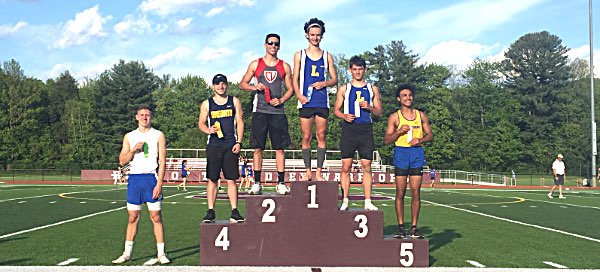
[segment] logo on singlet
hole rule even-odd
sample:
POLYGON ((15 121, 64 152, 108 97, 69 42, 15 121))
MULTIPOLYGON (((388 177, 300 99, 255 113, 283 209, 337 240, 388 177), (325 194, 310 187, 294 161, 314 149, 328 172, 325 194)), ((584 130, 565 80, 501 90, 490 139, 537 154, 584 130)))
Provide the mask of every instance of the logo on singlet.
POLYGON ((277 77, 277 71, 264 71, 264 76, 266 80, 270 83, 273 83, 274 81, 277 77))

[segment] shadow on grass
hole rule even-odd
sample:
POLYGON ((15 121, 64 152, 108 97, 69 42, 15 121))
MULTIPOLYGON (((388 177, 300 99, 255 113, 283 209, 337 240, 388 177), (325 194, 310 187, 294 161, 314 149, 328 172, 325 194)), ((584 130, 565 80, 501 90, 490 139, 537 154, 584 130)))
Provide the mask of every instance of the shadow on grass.
MULTIPOLYGON (((433 252, 445 245, 449 244, 455 239, 460 238, 463 236, 454 229, 445 229, 444 231, 436 233, 433 232, 430 227, 425 226, 423 227, 419 227, 419 231, 424 235, 426 240, 428 240, 429 244, 429 253, 433 252)), ((397 229, 397 225, 389 225, 384 227, 384 234, 396 234, 397 229)), ((429 262, 430 266, 434 264, 437 260, 433 256, 429 255, 429 262)), ((409 235, 410 225, 405 223, 406 234, 409 235)))
MULTIPOLYGON (((173 262, 175 260, 196 254, 198 254, 200 246, 201 245, 197 244, 194 245, 182 248, 165 250, 168 255, 167 257, 173 262)), ((131 260, 133 261, 144 260, 147 260, 151 258, 156 258, 156 256, 154 255, 145 255, 147 256, 135 257, 131 260)))
POLYGON ((12 241, 23 240, 23 239, 27 239, 29 237, 15 237, 13 238, 8 238, 0 239, 0 244, 12 241))
POLYGON ((31 260, 32 259, 14 259, 16 260, 0 261, 0 266, 11 266, 20 265, 31 260))

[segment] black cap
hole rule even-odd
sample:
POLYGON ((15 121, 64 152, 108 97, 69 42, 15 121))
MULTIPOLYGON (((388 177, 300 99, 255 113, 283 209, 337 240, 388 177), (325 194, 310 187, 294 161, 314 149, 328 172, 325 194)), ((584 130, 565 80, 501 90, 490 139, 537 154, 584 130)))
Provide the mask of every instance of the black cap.
POLYGON ((222 74, 218 74, 213 77, 212 82, 213 85, 216 85, 222 82, 227 83, 228 81, 226 76, 222 74))

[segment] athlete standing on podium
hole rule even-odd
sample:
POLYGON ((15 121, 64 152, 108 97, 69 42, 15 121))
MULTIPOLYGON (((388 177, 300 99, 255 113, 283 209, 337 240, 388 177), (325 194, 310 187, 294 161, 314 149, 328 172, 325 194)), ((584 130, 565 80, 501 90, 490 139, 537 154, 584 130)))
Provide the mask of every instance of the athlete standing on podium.
POLYGON ((342 119, 341 126, 342 129, 340 141, 340 148, 342 161, 341 184, 343 196, 342 204, 339 210, 347 210, 350 184, 350 172, 352 167, 354 154, 357 150, 361 158, 361 164, 363 171, 362 179, 365 200, 364 207, 367 210, 378 210, 378 208, 371 203, 371 188, 372 184, 371 165, 375 148, 371 115, 379 116, 383 113, 379 91, 377 87, 369 83, 363 78, 366 71, 366 63, 364 59, 354 55, 349 61, 349 71, 352 76, 351 82, 339 88, 337 94, 334 109, 335 116, 342 119))
POLYGON ((203 220, 204 223, 210 223, 214 222, 216 217, 214 208, 217 192, 217 183, 220 178, 222 172, 224 177, 227 182, 227 191, 232 209, 230 219, 232 223, 244 222, 244 218, 239 213, 237 209, 237 190, 236 181, 239 177, 238 165, 239 155, 241 148, 241 142, 243 137, 244 125, 242 117, 242 108, 239 98, 226 94, 228 83, 227 79, 223 74, 218 74, 213 77, 212 86, 215 94, 213 97, 206 100, 201 104, 198 126, 201 132, 209 134, 206 151, 207 163, 207 176, 209 180, 207 187, 207 194, 208 210, 206 215, 203 220))
POLYGON ((284 103, 290 99, 293 94, 290 64, 278 59, 277 54, 280 48, 280 36, 276 34, 268 34, 265 39, 265 56, 251 62, 239 85, 242 90, 254 92, 253 108, 250 141, 250 145, 254 148, 253 163, 255 175, 255 181, 250 190, 249 194, 262 194, 261 177, 262 164, 267 135, 271 142, 271 148, 275 150, 276 158, 276 165, 278 176, 278 183, 276 190, 278 194, 287 194, 289 191, 285 184, 285 159, 284 150, 291 142, 288 130, 288 123, 284 103), (250 85, 252 78, 255 78, 256 85, 250 85))
POLYGON ((306 170, 306 174, 301 180, 305 181, 312 180, 311 157, 311 144, 313 132, 313 123, 316 123, 317 153, 317 160, 316 181, 324 181, 321 173, 325 158, 326 148, 326 130, 329 113, 329 96, 327 87, 335 86, 338 82, 332 55, 319 47, 325 31, 325 24, 320 20, 316 18, 311 18, 304 26, 305 34, 309 44, 308 48, 302 50, 295 53, 294 58, 293 86, 298 102, 300 121, 302 132, 302 156, 306 170), (327 80, 327 73, 329 73, 331 79, 327 80))
POLYGON ((420 208, 420 191, 422 180, 423 167, 425 164, 425 158, 422 144, 433 140, 433 134, 427 116, 422 112, 414 108, 414 96, 417 88, 411 84, 402 84, 398 87, 396 100, 401 104, 401 109, 391 114, 388 120, 388 124, 384 138, 385 144, 395 143, 394 156, 396 195, 395 205, 398 223, 398 229, 395 238, 405 238, 405 232, 403 215, 404 213, 404 199, 406 191, 407 183, 410 187, 411 195, 411 219, 410 238, 422 239, 423 235, 417 230, 417 225, 420 208))

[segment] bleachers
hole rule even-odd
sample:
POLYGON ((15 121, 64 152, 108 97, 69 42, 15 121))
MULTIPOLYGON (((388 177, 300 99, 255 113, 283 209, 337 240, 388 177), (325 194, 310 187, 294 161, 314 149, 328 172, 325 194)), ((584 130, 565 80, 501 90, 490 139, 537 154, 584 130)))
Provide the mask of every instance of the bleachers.
MULTIPOLYGON (((202 170, 206 169, 206 156, 205 149, 167 149, 167 170, 181 170, 181 160, 187 160, 189 168, 202 170)), ((305 169, 304 162, 301 156, 301 150, 285 150, 286 159, 285 164, 285 171, 296 171, 305 169)), ((323 171, 339 172, 342 168, 342 163, 339 157, 339 151, 335 150, 328 150, 326 154, 326 159, 323 166, 323 171)), ((263 154, 263 160, 262 171, 277 171, 276 167, 275 154, 274 150, 265 150, 263 154)), ((372 171, 377 172, 383 170, 379 153, 375 150, 372 163, 372 171)), ((247 158, 250 165, 252 164, 253 149, 243 149, 240 153, 247 158)), ((314 170, 317 164, 317 159, 312 159, 311 164, 314 170)), ((316 157, 315 153, 312 158, 316 157)), ((355 159, 358 160, 357 154, 355 159)), ((360 169, 360 162, 358 166, 360 169)), ((355 165, 353 163, 353 170, 355 165)))

